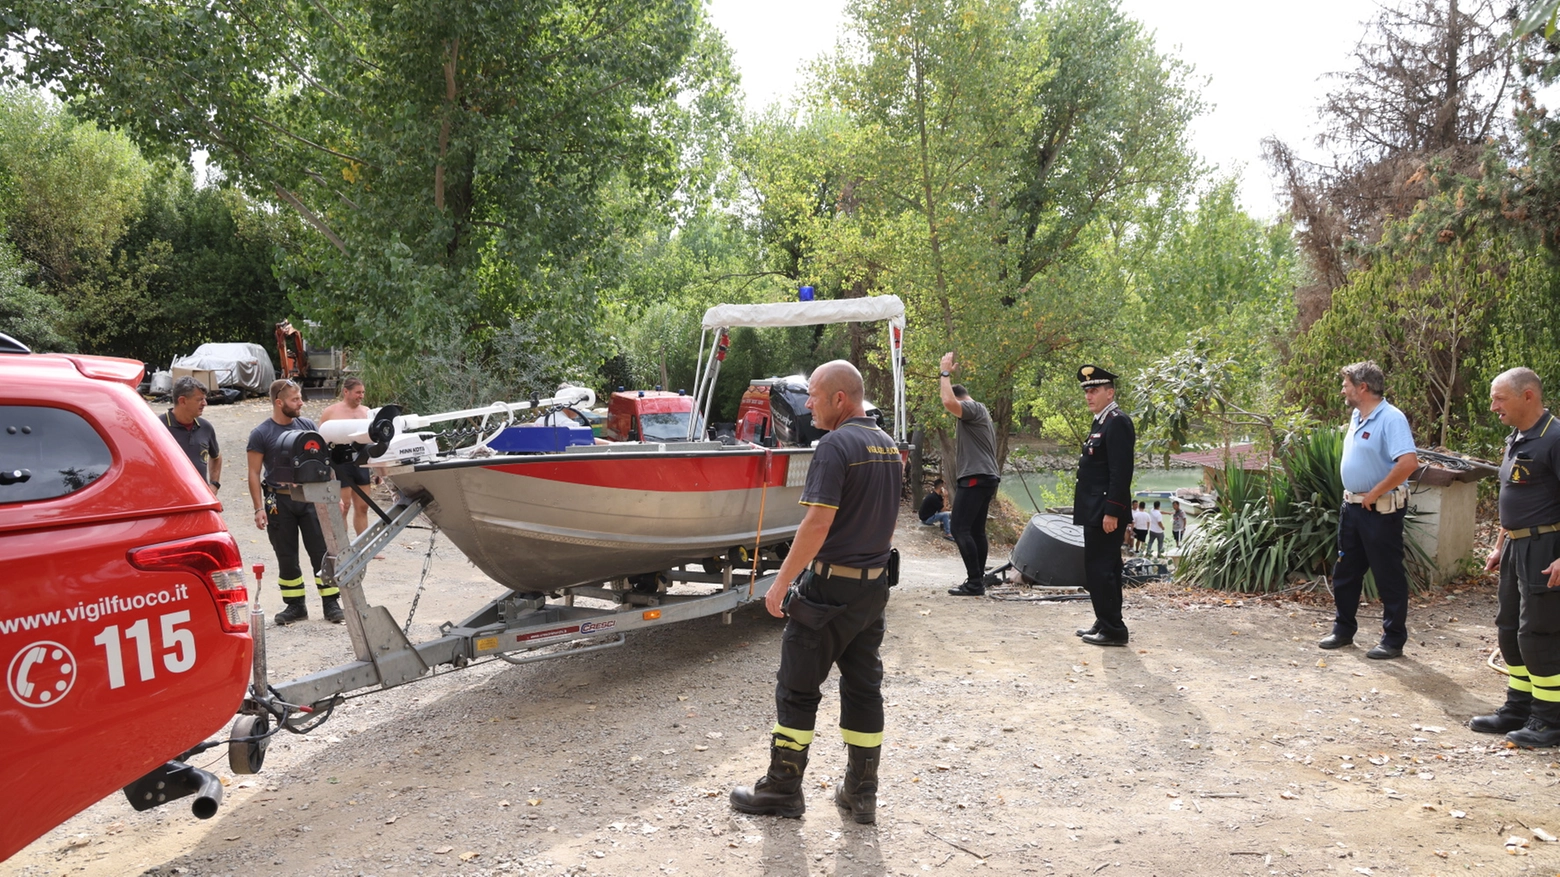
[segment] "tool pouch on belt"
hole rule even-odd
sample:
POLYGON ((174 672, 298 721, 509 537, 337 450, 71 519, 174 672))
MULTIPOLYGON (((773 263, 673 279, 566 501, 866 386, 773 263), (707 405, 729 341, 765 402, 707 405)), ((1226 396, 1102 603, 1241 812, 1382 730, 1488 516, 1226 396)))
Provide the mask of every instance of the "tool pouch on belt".
POLYGON ((887 586, 891 588, 897 585, 899 581, 900 565, 900 555, 897 548, 891 548, 890 555, 885 567, 885 573, 887 581, 887 586))
POLYGON ((815 601, 805 596, 807 588, 814 578, 814 573, 808 569, 789 589, 782 603, 783 610, 788 617, 809 629, 820 630, 849 607, 845 605, 828 604, 815 601))
POLYGON ((1408 503, 1409 489, 1406 483, 1400 485, 1379 498, 1375 505, 1375 510, 1382 514, 1389 514, 1404 508, 1408 503))

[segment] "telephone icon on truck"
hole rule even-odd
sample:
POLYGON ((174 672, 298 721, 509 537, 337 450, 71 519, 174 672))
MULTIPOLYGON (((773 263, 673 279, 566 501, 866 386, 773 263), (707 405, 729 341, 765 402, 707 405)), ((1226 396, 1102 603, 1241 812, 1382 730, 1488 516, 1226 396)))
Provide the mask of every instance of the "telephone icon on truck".
POLYGON ((76 662, 67 648, 59 643, 44 641, 26 646, 13 657, 7 675, 8 685, 13 696, 22 705, 30 707, 44 707, 59 702, 73 686, 76 675, 76 662))

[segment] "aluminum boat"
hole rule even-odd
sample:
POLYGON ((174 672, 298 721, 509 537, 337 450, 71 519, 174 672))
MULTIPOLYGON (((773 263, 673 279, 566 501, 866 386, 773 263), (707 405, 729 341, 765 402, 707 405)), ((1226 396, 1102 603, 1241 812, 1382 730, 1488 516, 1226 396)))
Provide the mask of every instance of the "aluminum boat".
POLYGON ((713 389, 734 328, 872 321, 888 322, 887 344, 894 384, 892 433, 904 448, 903 305, 896 296, 881 296, 839 301, 716 306, 706 313, 694 397, 704 416, 691 418, 686 441, 586 444, 540 453, 494 453, 492 439, 518 421, 595 399, 588 389, 566 388, 552 398, 427 416, 408 415, 386 405, 366 421, 330 421, 320 429, 329 442, 372 444, 368 465, 379 468, 401 493, 425 500, 427 515, 469 559, 493 579, 518 592, 552 592, 611 580, 648 575, 704 559, 724 563, 736 553, 789 543, 805 512, 798 503, 813 452, 810 447, 767 447, 704 440, 703 431, 713 410, 713 389), (440 422, 480 419, 479 438, 467 447, 444 451, 428 428, 440 422))

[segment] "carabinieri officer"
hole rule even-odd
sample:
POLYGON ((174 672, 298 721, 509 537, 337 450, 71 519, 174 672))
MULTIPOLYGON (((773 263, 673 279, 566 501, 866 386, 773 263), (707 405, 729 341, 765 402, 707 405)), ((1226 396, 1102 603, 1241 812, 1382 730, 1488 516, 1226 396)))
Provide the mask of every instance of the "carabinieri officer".
POLYGON ((1115 404, 1115 375, 1095 365, 1083 365, 1076 375, 1094 418, 1080 457, 1074 498, 1073 523, 1083 526, 1085 580, 1096 617, 1092 627, 1075 631, 1087 643, 1103 646, 1126 646, 1129 632, 1122 618, 1122 545, 1131 521, 1131 486, 1134 468, 1135 432, 1131 419, 1115 404))
POLYGON ((857 824, 875 822, 878 761, 884 732, 881 648, 891 576, 892 539, 903 478, 901 457, 894 441, 863 411, 864 385, 855 366, 838 359, 820 366, 810 378, 807 405, 817 426, 830 432, 816 443, 801 500, 808 510, 765 601, 771 615, 790 617, 783 634, 776 690, 777 722, 772 731, 769 770, 752 786, 733 789, 730 798, 733 809, 746 813, 800 818, 805 808, 802 784, 824 680, 835 663, 840 669, 840 729, 848 750, 848 767, 834 800, 857 824))

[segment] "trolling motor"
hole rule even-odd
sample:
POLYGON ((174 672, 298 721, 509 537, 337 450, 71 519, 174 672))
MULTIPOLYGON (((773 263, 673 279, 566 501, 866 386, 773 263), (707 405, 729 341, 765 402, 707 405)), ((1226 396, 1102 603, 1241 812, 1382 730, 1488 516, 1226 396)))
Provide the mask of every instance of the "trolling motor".
POLYGON ((391 466, 417 463, 439 455, 438 439, 427 429, 434 424, 469 418, 483 421, 479 431, 485 436, 478 444, 484 444, 513 422, 515 413, 559 406, 594 405, 595 393, 587 388, 563 387, 550 398, 513 403, 500 402, 483 407, 423 416, 407 414, 397 405, 386 405, 371 411, 367 419, 333 420, 320 425, 320 434, 332 446, 350 445, 355 447, 359 465, 391 466))

